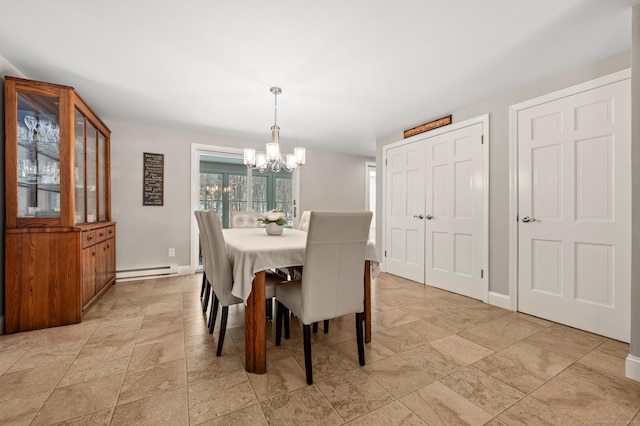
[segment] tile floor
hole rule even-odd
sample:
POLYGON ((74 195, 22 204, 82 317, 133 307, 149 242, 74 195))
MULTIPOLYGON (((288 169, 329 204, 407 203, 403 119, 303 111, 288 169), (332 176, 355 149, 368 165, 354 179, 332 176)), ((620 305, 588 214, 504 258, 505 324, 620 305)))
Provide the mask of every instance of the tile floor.
POLYGON ((529 316, 512 312, 383 273, 373 283, 373 341, 366 346, 366 367, 358 367, 353 317, 332 320, 329 333, 313 335, 314 385, 306 386, 300 326, 294 321, 291 338, 278 347, 274 347, 272 324, 268 323, 268 373, 260 376, 244 372, 243 307, 232 307, 223 356, 215 358, 216 338, 208 334, 199 298, 201 275, 124 282, 112 287, 80 324, 0 337, 0 424, 5 425, 138 425, 302 425, 441 425, 458 424, 481 425, 640 425, 640 383, 624 377, 624 362, 629 345, 529 316))

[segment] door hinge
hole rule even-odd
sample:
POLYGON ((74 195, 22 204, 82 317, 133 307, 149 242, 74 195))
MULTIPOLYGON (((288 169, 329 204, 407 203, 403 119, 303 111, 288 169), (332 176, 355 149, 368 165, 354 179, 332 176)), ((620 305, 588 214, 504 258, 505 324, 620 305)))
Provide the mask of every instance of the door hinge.
POLYGON ((481 135, 481 144, 485 143, 484 142, 484 135, 481 135))
POLYGON ((481 274, 481 279, 484 278, 484 271, 485 270, 481 269, 481 273, 480 276, 481 274))
POLYGON ((385 249, 384 253, 384 257, 387 257, 387 252, 385 249))
POLYGON ((385 157, 385 165, 389 164, 387 163, 387 159, 385 157))

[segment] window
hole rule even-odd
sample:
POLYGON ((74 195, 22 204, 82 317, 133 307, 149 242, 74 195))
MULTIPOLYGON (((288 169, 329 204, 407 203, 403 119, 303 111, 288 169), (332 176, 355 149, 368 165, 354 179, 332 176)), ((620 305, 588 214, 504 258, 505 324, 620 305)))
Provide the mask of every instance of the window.
POLYGON ((248 210, 249 194, 252 199, 252 210, 262 213, 274 209, 284 211, 287 219, 287 226, 291 226, 293 217, 293 206, 292 183, 291 175, 281 175, 273 173, 261 173, 257 171, 252 171, 251 182, 252 192, 248 194, 248 186, 247 169, 240 160, 224 158, 207 157, 203 156, 200 160, 200 182, 199 209, 215 210, 224 228, 229 228, 230 211, 248 210))
MULTIPOLYGON (((207 208, 219 212, 223 225, 226 211, 227 223, 230 206, 228 200, 233 195, 233 203, 238 203, 237 197, 229 189, 225 199, 225 189, 231 185, 225 179, 225 173, 246 177, 247 170, 243 163, 243 154, 242 149, 193 143, 191 143, 191 260, 190 264, 192 273, 202 268, 199 231, 192 211, 207 208), (216 170, 214 165, 207 163, 222 163, 221 170, 216 170)), ((255 170, 247 179, 245 186, 251 185, 252 190, 244 198, 256 211, 263 212, 273 208, 279 208, 286 212, 289 227, 292 223, 292 213, 294 201, 299 195, 299 173, 288 174, 283 172, 276 175, 261 174, 255 170), (269 187, 273 187, 273 195, 269 195, 269 187), (268 201, 272 196, 272 204, 268 201)), ((240 182, 235 182, 235 186, 239 187, 240 182)))

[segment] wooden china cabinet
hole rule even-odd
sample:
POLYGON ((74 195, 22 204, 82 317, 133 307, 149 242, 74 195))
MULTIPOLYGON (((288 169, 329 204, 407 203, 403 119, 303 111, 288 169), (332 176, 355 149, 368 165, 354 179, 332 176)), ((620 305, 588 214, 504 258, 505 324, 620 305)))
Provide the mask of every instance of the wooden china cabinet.
POLYGON ((83 313, 115 282, 115 223, 111 221, 110 196, 110 130, 74 90, 70 87, 5 76, 5 163, 6 183, 5 280, 5 333, 12 333, 81 322, 83 313))

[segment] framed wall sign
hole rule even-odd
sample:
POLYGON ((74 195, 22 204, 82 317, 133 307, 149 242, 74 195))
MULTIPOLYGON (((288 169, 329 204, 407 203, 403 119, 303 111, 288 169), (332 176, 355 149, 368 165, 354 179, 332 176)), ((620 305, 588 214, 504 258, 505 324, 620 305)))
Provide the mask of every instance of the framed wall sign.
POLYGON ((143 155, 143 206, 163 206, 164 178, 164 154, 150 153, 145 152, 143 155))

